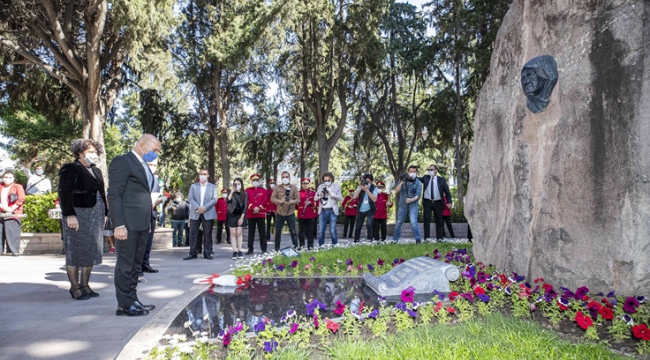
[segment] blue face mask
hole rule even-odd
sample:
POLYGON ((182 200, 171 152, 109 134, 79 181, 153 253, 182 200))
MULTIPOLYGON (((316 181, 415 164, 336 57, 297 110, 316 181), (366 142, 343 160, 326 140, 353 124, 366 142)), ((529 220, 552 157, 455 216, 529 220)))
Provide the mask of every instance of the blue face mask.
POLYGON ((157 153, 151 151, 145 143, 145 147, 146 147, 148 151, 147 153, 143 153, 142 157, 145 162, 151 162, 155 161, 158 155, 157 153))

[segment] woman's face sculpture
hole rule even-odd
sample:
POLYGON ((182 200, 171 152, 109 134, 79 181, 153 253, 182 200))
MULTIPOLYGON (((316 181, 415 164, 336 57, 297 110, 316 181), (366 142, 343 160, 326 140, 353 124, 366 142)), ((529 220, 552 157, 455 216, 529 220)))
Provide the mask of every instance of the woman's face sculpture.
POLYGON ((548 55, 544 55, 533 59, 524 65, 521 75, 521 82, 524 93, 527 97, 527 106, 530 111, 536 114, 545 110, 548 104, 550 96, 558 79, 557 65, 553 57, 548 55))

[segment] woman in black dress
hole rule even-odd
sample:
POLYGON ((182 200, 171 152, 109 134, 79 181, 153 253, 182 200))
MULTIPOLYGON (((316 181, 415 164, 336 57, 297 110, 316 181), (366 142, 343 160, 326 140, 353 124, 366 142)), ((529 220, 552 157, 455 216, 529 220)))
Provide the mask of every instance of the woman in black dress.
POLYGON ((231 235, 231 244, 233 251, 232 259, 239 259, 243 258, 242 250, 243 238, 243 228, 247 227, 247 221, 245 217, 247 206, 247 194, 243 188, 243 180, 240 178, 236 178, 233 182, 233 188, 227 198, 228 208, 228 216, 227 220, 231 235))
POLYGON ((72 298, 79 300, 86 300, 100 295, 90 288, 88 284, 91 272, 94 266, 102 263, 103 246, 103 233, 105 221, 105 217, 108 213, 105 195, 104 183, 102 173, 95 165, 103 151, 103 146, 91 139, 77 139, 72 141, 71 149, 76 161, 63 165, 59 172, 59 197, 63 220, 63 225, 64 238, 66 242, 66 270, 71 286, 70 293, 72 298))

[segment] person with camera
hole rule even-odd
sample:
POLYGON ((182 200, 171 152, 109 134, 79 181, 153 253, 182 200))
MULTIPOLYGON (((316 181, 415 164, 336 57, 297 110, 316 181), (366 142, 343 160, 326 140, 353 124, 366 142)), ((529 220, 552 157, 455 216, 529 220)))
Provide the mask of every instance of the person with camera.
POLYGON ((248 200, 248 204, 246 212, 246 217, 249 223, 248 234, 248 250, 246 255, 252 255, 254 251, 254 245, 255 229, 257 225, 260 242, 260 248, 263 254, 267 252, 267 244, 265 232, 265 222, 266 214, 264 210, 264 206, 267 201, 268 194, 267 190, 260 186, 260 181, 261 176, 258 174, 254 174, 250 177, 253 186, 246 189, 248 200))
POLYGON ((317 203, 314 201, 315 191, 309 187, 311 180, 308 178, 303 178, 301 181, 302 190, 300 192, 300 203, 297 208, 298 221, 299 225, 299 249, 302 249, 305 245, 305 236, 307 239, 307 244, 308 250, 313 249, 314 233, 313 229, 318 215, 317 210, 317 203))
POLYGON ((378 193, 377 197, 376 206, 376 211, 373 222, 373 232, 374 240, 379 241, 380 239, 380 230, 381 232, 381 240, 384 241, 386 240, 387 219, 387 215, 388 209, 392 207, 393 203, 389 199, 389 195, 385 191, 385 184, 379 180, 376 184, 378 193))
POLYGON ((436 227, 436 241, 442 241, 444 236, 443 219, 443 210, 452 208, 452 197, 446 179, 437 175, 438 171, 438 166, 431 164, 428 169, 429 174, 419 179, 423 182, 424 193, 422 195, 423 199, 424 221, 424 238, 428 240, 430 236, 431 214, 433 211, 436 227))
POLYGON ((358 199, 353 199, 352 196, 356 190, 352 189, 349 189, 349 195, 345 197, 342 203, 344 210, 344 218, 345 216, 344 225, 344 232, 343 237, 352 238, 352 235, 355 228, 355 221, 357 213, 358 199), (349 226, 349 233, 348 230, 348 224, 349 226))
POLYGON ((338 240, 336 229, 336 224, 339 211, 338 204, 343 198, 340 186, 334 183, 334 175, 330 172, 325 172, 320 179, 324 182, 318 187, 314 200, 319 202, 319 206, 318 210, 319 214, 319 246, 324 245, 325 237, 325 230, 327 225, 329 224, 331 237, 333 246, 337 244, 338 240))
POLYGON ((276 185, 275 179, 269 179, 269 188, 267 191, 269 195, 267 197, 267 201, 265 205, 266 217, 266 238, 267 244, 272 240, 271 238, 272 230, 271 223, 275 224, 275 216, 277 205, 271 201, 271 196, 273 192, 276 185))
POLYGON ((358 199, 358 203, 359 205, 356 218, 356 225, 354 238, 354 242, 357 243, 360 241, 361 230, 365 220, 366 222, 367 240, 373 240, 373 221, 376 210, 376 204, 378 192, 377 188, 373 183, 373 174, 364 174, 361 179, 360 185, 352 196, 353 199, 358 199))
POLYGON ((247 227, 246 211, 248 204, 248 198, 247 194, 243 189, 243 180, 240 178, 236 178, 233 182, 233 188, 227 198, 228 208, 227 221, 230 228, 231 236, 231 244, 233 251, 232 260, 244 258, 242 252, 243 240, 243 228, 247 227))
POLYGON ((416 239, 416 243, 421 243, 421 236, 417 218, 418 210, 418 203, 422 189, 422 183, 417 177, 417 166, 411 165, 408 170, 408 174, 405 173, 400 175, 400 181, 395 190, 395 194, 401 194, 399 204, 398 217, 393 238, 396 242, 400 238, 402 227, 406 219, 407 215, 409 216, 411 227, 416 239))
POLYGON ((298 248, 298 242, 296 234, 295 225, 296 218, 295 213, 295 205, 300 203, 300 196, 298 188, 294 185, 290 184, 290 176, 289 172, 285 171, 281 173, 282 179, 282 183, 280 186, 276 186, 272 195, 272 202, 277 205, 275 224, 275 250, 279 252, 280 248, 282 231, 285 222, 287 223, 291 236, 292 243, 294 248, 298 248))
POLYGON ((25 191, 26 195, 42 195, 50 193, 52 191, 51 182, 44 174, 44 168, 41 164, 37 164, 34 169, 36 173, 32 174, 30 168, 34 161, 40 160, 42 158, 36 157, 27 163, 23 171, 28 180, 27 186, 25 191))

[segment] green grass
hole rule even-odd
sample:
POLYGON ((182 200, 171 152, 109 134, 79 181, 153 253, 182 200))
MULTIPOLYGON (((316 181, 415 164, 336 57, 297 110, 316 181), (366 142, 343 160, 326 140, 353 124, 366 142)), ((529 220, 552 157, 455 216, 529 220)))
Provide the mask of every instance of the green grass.
POLYGON ((543 329, 538 323, 505 317, 499 313, 481 318, 477 317, 467 322, 454 325, 422 326, 393 336, 369 341, 364 339, 347 337, 333 342, 318 351, 312 351, 287 347, 279 350, 272 358, 279 360, 305 359, 376 360, 415 359, 456 359, 460 360, 475 359, 485 360, 490 359, 508 360, 533 359, 622 359, 602 345, 590 343, 582 343, 576 344, 562 339, 554 333, 543 329))
MULTIPOLYGON (((293 272, 289 265, 294 259, 299 261, 299 266, 296 268, 303 269, 306 264, 311 263, 315 268, 320 264, 328 267, 329 273, 334 273, 333 268, 339 259, 344 263, 337 265, 341 268, 347 268, 345 261, 350 257, 354 263, 354 266, 358 266, 361 262, 365 268, 365 272, 368 272, 367 265, 369 264, 377 268, 377 258, 387 261, 384 265, 390 267, 394 259, 409 259, 420 256, 424 256, 429 252, 433 257, 433 253, 437 248, 443 255, 454 247, 459 248, 467 248, 471 250, 472 244, 430 243, 422 244, 386 244, 371 246, 360 246, 345 248, 340 248, 319 252, 308 252, 302 253, 300 257, 294 258, 287 258, 283 256, 277 256, 272 258, 275 266, 282 264, 286 265, 286 271, 293 272), (315 257, 316 261, 310 261, 310 257, 315 257)), ((238 269, 234 270, 233 274, 239 276, 249 273, 258 273, 264 267, 260 264, 253 266, 253 271, 238 269)), ((361 275, 358 270, 350 275, 361 275)), ((317 270, 314 275, 321 275, 317 270)), ((276 274, 277 270, 273 269, 276 274)))

